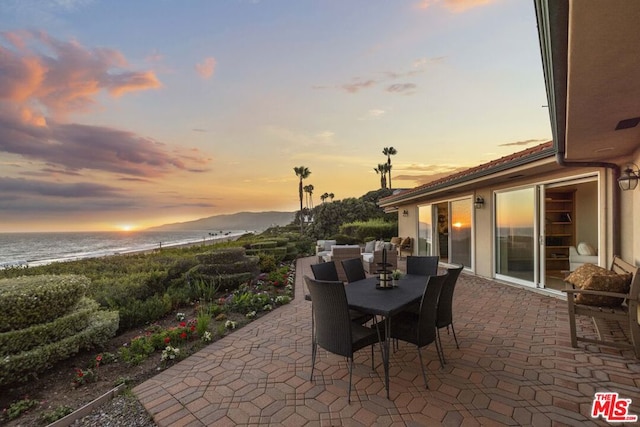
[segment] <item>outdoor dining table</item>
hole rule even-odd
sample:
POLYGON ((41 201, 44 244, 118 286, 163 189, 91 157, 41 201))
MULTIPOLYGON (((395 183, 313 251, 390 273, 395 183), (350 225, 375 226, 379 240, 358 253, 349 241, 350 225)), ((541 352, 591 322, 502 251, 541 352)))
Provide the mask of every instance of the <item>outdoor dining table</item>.
POLYGON ((385 385, 387 393, 389 399, 389 376, 390 334, 392 317, 415 303, 419 303, 426 287, 428 276, 414 275, 405 275, 398 283, 397 287, 382 289, 377 288, 379 280, 376 276, 349 283, 345 288, 348 305, 350 309, 354 309, 363 313, 383 316, 384 322, 383 362, 385 374, 385 385))

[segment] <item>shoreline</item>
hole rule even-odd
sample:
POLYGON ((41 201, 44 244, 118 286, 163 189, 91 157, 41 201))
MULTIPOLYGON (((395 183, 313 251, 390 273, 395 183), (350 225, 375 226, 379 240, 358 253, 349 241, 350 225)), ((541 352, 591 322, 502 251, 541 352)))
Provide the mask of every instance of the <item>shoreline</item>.
POLYGON ((250 230, 242 231, 231 231, 224 234, 207 236, 197 240, 187 241, 169 242, 165 243, 161 241, 151 247, 147 244, 142 247, 116 251, 118 250, 91 253, 83 254, 71 255, 64 257, 45 259, 24 259, 0 263, 0 270, 12 268, 23 268, 36 267, 61 262, 77 261, 86 259, 125 255, 153 253, 165 249, 169 249, 184 248, 198 246, 205 246, 237 240, 241 236, 250 233, 256 233, 256 231, 250 230))

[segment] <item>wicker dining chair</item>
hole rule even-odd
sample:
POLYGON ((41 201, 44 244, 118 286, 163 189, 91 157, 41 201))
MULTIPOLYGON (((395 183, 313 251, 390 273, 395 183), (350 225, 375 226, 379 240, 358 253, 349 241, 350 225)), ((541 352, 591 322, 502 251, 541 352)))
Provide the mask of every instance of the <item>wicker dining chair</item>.
POLYGON ((342 264, 347 280, 347 284, 358 280, 362 280, 366 278, 366 274, 364 268, 361 258, 351 258, 353 259, 342 260, 342 264))
POLYGON ((312 349, 312 366, 310 380, 313 381, 313 374, 317 352, 317 347, 319 346, 332 353, 346 357, 348 361, 349 383, 348 401, 350 404, 354 352, 371 345, 371 356, 372 370, 374 370, 374 352, 373 345, 382 341, 383 337, 380 328, 368 328, 350 320, 348 305, 345 290, 343 283, 338 281, 318 281, 304 275, 304 279, 310 292, 314 307, 313 314, 315 321, 315 331, 312 349))
POLYGON ((420 309, 418 314, 413 313, 408 311, 404 311, 392 317, 390 328, 390 338, 407 342, 416 345, 418 353, 425 386, 428 389, 427 379, 424 364, 422 358, 421 348, 435 342, 439 359, 442 363, 441 351, 437 340, 436 331, 436 323, 438 299, 443 285, 449 274, 429 276, 427 280, 427 284, 420 303, 420 309))
POLYGON ((406 261, 406 270, 407 274, 421 275, 426 276, 437 275, 438 270, 439 256, 407 256, 406 261))
POLYGON ((314 276, 315 280, 330 281, 340 281, 335 263, 333 262, 321 262, 323 263, 313 264, 310 266, 314 276))
MULTIPOLYGON (((315 280, 324 281, 340 281, 338 277, 338 272, 334 262, 322 262, 324 263, 312 264, 311 267, 315 280)), ((373 315, 363 313, 356 310, 350 309, 349 311, 351 320, 360 324, 364 324, 373 318, 373 315)), ((312 332, 314 327, 312 318, 312 332)))
POLYGON ((436 324, 436 331, 438 343, 441 350, 442 358, 442 362, 446 363, 444 352, 440 336, 440 329, 446 327, 448 334, 450 325, 456 345, 459 350, 459 346, 453 323, 453 315, 452 310, 454 290, 459 276, 465 265, 459 265, 458 267, 447 268, 448 276, 443 286, 438 300, 436 324))

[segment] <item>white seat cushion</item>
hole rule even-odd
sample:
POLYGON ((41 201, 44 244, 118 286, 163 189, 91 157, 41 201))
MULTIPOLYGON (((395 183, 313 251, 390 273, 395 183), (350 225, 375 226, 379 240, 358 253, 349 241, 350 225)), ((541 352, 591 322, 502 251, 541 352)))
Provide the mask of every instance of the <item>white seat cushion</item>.
POLYGON ((362 258, 364 262, 368 262, 369 263, 373 262, 374 256, 374 254, 372 253, 362 253, 362 258))

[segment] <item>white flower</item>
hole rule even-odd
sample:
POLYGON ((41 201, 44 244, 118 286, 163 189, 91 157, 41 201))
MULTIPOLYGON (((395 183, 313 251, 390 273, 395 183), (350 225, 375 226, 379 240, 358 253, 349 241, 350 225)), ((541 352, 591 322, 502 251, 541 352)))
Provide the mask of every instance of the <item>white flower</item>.
POLYGON ((257 313, 255 312, 257 311, 252 311, 248 313, 247 312, 246 317, 250 319, 255 317, 257 313))
POLYGON ((271 304, 266 304, 263 308, 264 311, 271 311, 273 308, 271 304))
POLYGON ((205 331, 201 339, 202 339, 202 341, 206 343, 211 342, 212 338, 212 336, 210 332, 209 331, 205 331))
POLYGON ((290 302, 290 298, 289 297, 284 295, 279 295, 281 296, 276 297, 275 302, 282 305, 284 304, 288 304, 290 302))
POLYGON ((232 330, 236 328, 236 322, 229 320, 228 319, 225 323, 225 327, 226 329, 230 329, 232 330))
POLYGON ((173 347, 169 345, 162 352, 161 358, 161 362, 164 362, 168 360, 174 360, 179 355, 180 351, 180 349, 176 347, 173 347))
POLYGON ((184 321, 186 317, 185 313, 179 312, 176 315, 176 319, 179 321, 184 321))

